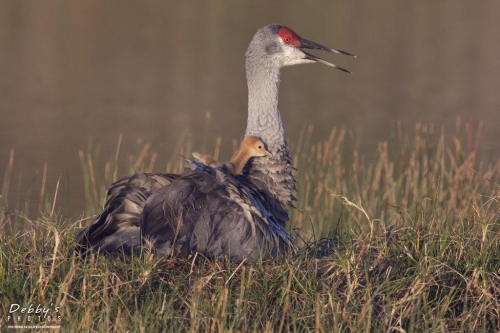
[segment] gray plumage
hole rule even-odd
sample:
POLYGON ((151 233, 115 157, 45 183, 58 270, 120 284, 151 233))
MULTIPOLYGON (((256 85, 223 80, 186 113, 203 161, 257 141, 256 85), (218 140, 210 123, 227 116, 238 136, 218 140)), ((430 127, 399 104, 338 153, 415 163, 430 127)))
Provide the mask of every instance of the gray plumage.
POLYGON ((100 213, 90 226, 81 231, 76 238, 77 245, 76 249, 85 254, 90 250, 102 250, 106 252, 114 252, 119 250, 123 250, 128 253, 141 246, 141 237, 140 226, 143 210, 147 199, 154 192, 165 186, 181 175, 169 174, 156 174, 137 172, 136 174, 124 176, 113 184, 107 191, 108 199, 101 214, 100 213))
POLYGON ((346 52, 328 48, 301 38, 288 28, 277 25, 269 25, 257 31, 250 44, 246 54, 246 66, 249 97, 246 136, 256 136, 266 143, 271 156, 264 158, 256 157, 245 167, 242 175, 232 175, 224 166, 216 168, 200 165, 194 170, 187 170, 181 174, 149 174, 140 172, 126 176, 114 183, 108 191, 109 198, 102 213, 84 230, 77 237, 78 251, 98 250, 112 252, 122 249, 126 252, 146 246, 151 247, 154 253, 159 256, 181 253, 199 252, 209 256, 226 256, 240 260, 246 258, 254 260, 261 256, 277 258, 295 245, 283 228, 288 220, 287 207, 292 205, 294 199, 295 181, 292 173, 293 168, 278 107, 278 93, 281 67, 290 65, 319 62, 344 70, 302 50, 302 48, 316 49, 350 55, 346 52))
POLYGON ((171 254, 176 251, 182 253, 199 252, 209 256, 220 256, 224 255, 240 260, 244 258, 254 260, 261 256, 277 257, 293 245, 293 241, 275 219, 266 200, 270 199, 243 176, 232 176, 224 165, 217 168, 206 166, 201 170, 197 169, 186 173, 169 186, 164 187, 152 194, 144 208, 141 228, 143 235, 149 243, 153 244, 156 254, 161 256, 171 254))

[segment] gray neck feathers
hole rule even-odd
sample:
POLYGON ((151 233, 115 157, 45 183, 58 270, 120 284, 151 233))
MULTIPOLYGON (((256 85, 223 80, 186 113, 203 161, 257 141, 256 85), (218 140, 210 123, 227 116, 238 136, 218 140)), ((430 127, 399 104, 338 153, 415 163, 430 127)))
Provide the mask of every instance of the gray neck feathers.
POLYGON ((247 128, 245 136, 254 135, 260 137, 267 145, 273 156, 266 158, 254 158, 248 177, 260 188, 267 191, 281 203, 281 207, 284 211, 287 205, 291 205, 294 198, 292 193, 295 189, 295 181, 292 174, 293 170, 280 114, 278 108, 278 96, 280 73, 280 66, 273 62, 261 47, 251 47, 255 40, 251 42, 247 55, 246 67, 249 96, 247 128))
POLYGON ((254 135, 260 137, 268 146, 269 151, 274 154, 276 150, 286 144, 284 130, 278 107, 278 99, 279 81, 280 73, 279 68, 268 68, 255 66, 247 62, 247 77, 249 96, 247 127, 245 136, 254 135))

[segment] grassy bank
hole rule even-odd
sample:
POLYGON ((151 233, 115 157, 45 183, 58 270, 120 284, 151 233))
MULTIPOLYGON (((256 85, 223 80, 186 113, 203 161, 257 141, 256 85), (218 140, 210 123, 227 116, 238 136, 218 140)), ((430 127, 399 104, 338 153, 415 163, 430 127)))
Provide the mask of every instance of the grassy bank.
MULTIPOLYGON (((114 257, 92 256, 86 261, 75 258, 71 251, 75 233, 103 205, 105 184, 118 175, 119 155, 98 164, 93 150, 81 153, 88 216, 79 221, 70 221, 58 215, 53 203, 56 198, 47 196, 41 214, 34 220, 18 212, 3 212, 0 239, 0 324, 5 332, 11 304, 46 308, 55 319, 47 323, 60 326, 63 331, 155 332, 162 331, 230 331, 405 332, 437 331, 494 332, 500 325, 500 268, 499 199, 500 163, 483 163, 477 159, 480 129, 469 124, 457 124, 457 133, 447 136, 439 129, 417 124, 410 137, 399 130, 393 142, 374 144, 376 159, 365 160, 350 144, 352 134, 344 128, 334 129, 324 142, 311 143, 312 127, 291 145, 298 183, 296 210, 292 209, 289 230, 303 248, 299 255, 279 262, 265 261, 252 265, 209 260, 199 255, 188 259, 169 258, 158 260, 148 257, 114 257)), ((159 171, 180 169, 177 158, 163 168, 155 165, 156 156, 145 144, 135 157, 126 159, 127 168, 159 171)), ((37 317, 28 322, 29 315, 17 313, 21 324, 40 324, 37 317)), ((181 143, 178 148, 188 155, 189 144, 181 143)))

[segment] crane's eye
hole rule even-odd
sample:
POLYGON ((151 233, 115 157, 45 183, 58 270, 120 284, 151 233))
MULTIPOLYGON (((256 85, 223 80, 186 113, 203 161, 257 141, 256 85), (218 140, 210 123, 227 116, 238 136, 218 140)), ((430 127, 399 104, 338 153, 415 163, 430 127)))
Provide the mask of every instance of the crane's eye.
POLYGON ((277 33, 281 38, 284 43, 292 46, 299 47, 300 45, 300 38, 296 33, 289 29, 285 27, 281 27, 277 33))

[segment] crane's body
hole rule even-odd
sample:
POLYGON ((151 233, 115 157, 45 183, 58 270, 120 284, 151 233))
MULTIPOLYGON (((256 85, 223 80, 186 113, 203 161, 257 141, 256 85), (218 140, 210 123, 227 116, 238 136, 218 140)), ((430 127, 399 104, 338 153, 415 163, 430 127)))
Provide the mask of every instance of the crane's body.
POLYGON ((293 168, 278 107, 278 93, 281 67, 306 63, 320 62, 344 71, 348 71, 304 51, 304 48, 352 55, 346 52, 329 48, 301 38, 289 28, 277 25, 270 25, 258 30, 251 42, 246 54, 247 81, 249 94, 247 127, 245 136, 256 136, 266 144, 270 155, 264 158, 256 158, 247 165, 248 171, 243 174, 232 172, 224 166, 217 168, 206 168, 202 167, 179 174, 150 174, 141 172, 126 176, 114 183, 108 191, 109 198, 102 213, 90 225, 77 236, 77 243, 85 250, 101 250, 107 252, 139 249, 146 244, 159 256, 180 252, 184 253, 199 252, 209 256, 226 256, 241 260, 245 258, 255 260, 261 256, 277 258, 294 246, 291 237, 283 230, 288 218, 287 208, 294 201, 295 180, 292 174, 293 168))

